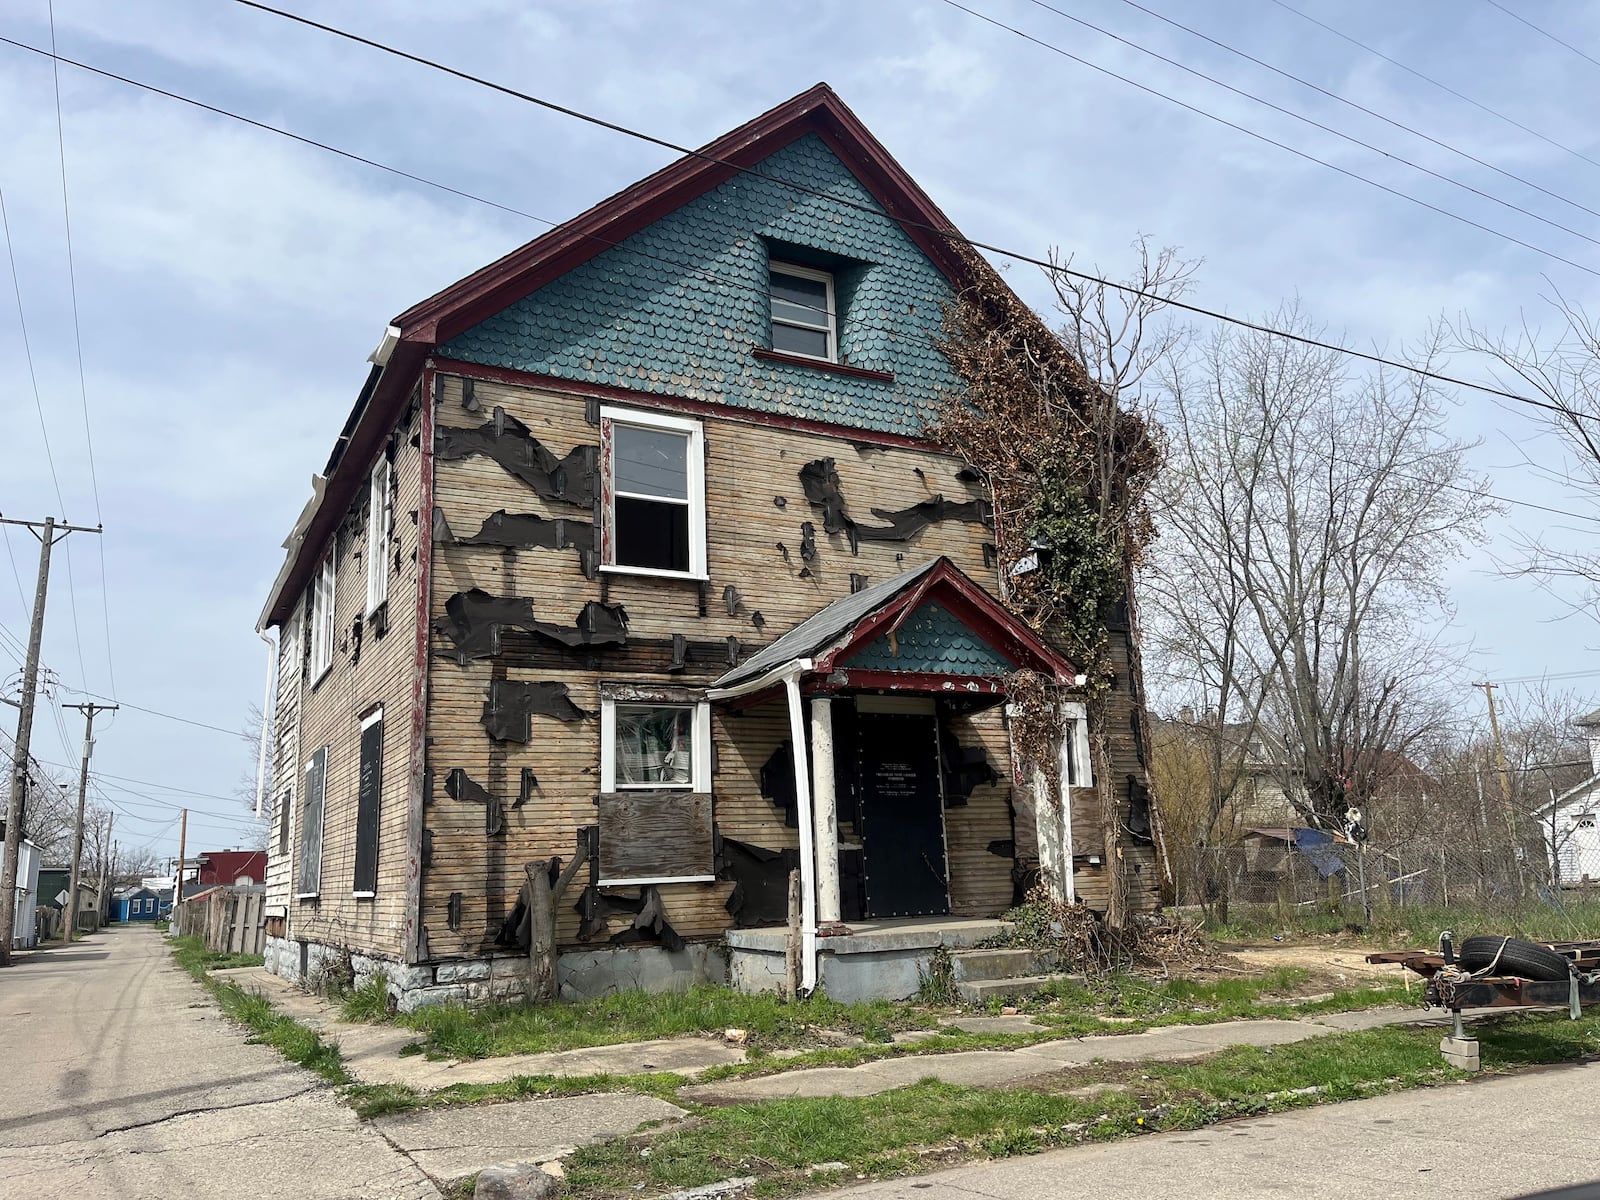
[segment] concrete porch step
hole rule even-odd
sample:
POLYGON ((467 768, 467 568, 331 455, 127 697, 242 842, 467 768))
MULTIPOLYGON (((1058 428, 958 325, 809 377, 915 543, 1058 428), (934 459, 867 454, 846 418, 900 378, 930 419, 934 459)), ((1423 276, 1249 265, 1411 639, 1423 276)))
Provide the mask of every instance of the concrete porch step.
POLYGON ((956 990, 963 1002, 970 1004, 983 1004, 993 998, 1011 998, 1029 995, 1052 983, 1063 982, 1081 985, 1086 982, 1082 976, 1050 974, 997 979, 962 981, 956 983, 956 990))
POLYGON ((1049 973, 1055 965, 1054 955, 1047 951, 1040 951, 1024 948, 959 949, 951 954, 954 979, 959 982, 999 980, 1049 973))

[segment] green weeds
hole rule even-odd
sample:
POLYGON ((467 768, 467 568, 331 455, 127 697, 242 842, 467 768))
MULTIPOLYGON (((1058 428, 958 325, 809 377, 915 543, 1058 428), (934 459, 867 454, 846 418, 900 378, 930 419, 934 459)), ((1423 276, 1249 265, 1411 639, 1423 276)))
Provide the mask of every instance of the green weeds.
POLYGON ((232 982, 217 980, 208 973, 212 970, 262 964, 262 957, 252 955, 220 954, 206 950, 199 937, 184 937, 173 940, 174 956, 179 965, 210 991, 224 1013, 250 1030, 253 1036, 250 1040, 272 1046, 286 1058, 336 1084, 347 1084, 352 1080, 345 1068, 337 1046, 323 1041, 317 1032, 276 1011, 265 997, 245 990, 232 982))

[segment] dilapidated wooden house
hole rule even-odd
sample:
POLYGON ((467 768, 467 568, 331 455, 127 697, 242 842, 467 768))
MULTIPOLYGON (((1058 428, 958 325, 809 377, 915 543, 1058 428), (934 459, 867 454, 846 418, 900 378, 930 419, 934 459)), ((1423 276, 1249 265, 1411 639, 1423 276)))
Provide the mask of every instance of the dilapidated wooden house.
MULTIPOLYGON (((1154 849, 1107 822, 1092 780, 1077 668, 1002 603, 991 507, 980 479, 926 434, 934 411, 962 386, 938 348, 943 310, 981 268, 957 251, 950 222, 830 89, 821 84, 612 197, 393 319, 372 359, 372 371, 296 526, 262 620, 279 634, 267 962, 281 975, 384 974, 403 1005, 514 993, 523 987, 519 901, 526 863, 583 857, 557 926, 562 995, 730 977, 751 988, 781 979, 789 872, 803 878, 803 985, 839 995, 906 995, 933 946, 972 944, 1038 878, 1091 905, 1103 904, 1112 870, 1123 871, 1133 909, 1158 902, 1154 849), (1022 668, 1044 676, 1068 707, 1058 797, 1036 795, 1042 773, 1013 767, 1007 728, 1006 681, 1022 668)), ((1143 790, 1136 722, 1124 706, 1112 741, 1118 796, 1143 790)))

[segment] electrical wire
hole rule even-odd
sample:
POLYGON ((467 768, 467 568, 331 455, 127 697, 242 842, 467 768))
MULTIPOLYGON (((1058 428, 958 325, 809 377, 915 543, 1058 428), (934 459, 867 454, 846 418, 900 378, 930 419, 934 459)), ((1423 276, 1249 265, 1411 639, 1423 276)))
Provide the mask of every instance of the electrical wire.
MULTIPOLYGON (((1374 354, 1319 341, 1160 295, 1130 284, 1124 284, 964 236, 952 230, 913 218, 886 213, 879 208, 770 174, 615 123, 293 13, 253 0, 234 0, 238 4, 275 15, 485 87, 590 124, 743 174, 773 182, 790 190, 891 221, 907 229, 917 229, 956 244, 1040 267, 1049 273, 1066 275, 1158 301, 1166 306, 1405 371, 1417 376, 1464 387, 1554 412, 1568 419, 1600 420, 1600 416, 1572 412, 1563 406, 1490 386, 1457 379, 1374 354)), ((1 37, 4 42, 38 53, 48 52, 1 37)), ((954 0, 942 0, 957 7, 954 0)))
MULTIPOLYGON (((1104 75, 1118 80, 1149 95, 1157 97, 1197 115, 1236 131, 1302 159, 1324 167, 1346 177, 1366 184, 1385 193, 1418 205, 1435 213, 1571 267, 1587 274, 1600 277, 1600 269, 1588 266, 1497 229, 1393 187, 1283 142, 1164 92, 1156 88, 1097 64, 1048 41, 966 5, 958 0, 941 0, 946 4, 997 28, 1007 31, 1024 40, 1104 75)), ((1381 154, 1412 166, 1417 165, 1363 143, 1358 143, 1381 154)), ((1286 109, 1278 110, 1312 124, 1317 124, 1308 118, 1302 118, 1286 109)), ((1182 69, 1198 75, 1199 73, 1172 60, 1163 60, 1171 62, 1182 69)), ((251 0, 235 0, 239 3, 260 7, 251 0)), ((1232 91, 1238 90, 1214 80, 1210 80, 1232 91)), ((1437 176, 1450 182, 1446 176, 1437 176)), ((1566 229, 1565 225, 1556 227, 1566 229)), ((1330 128, 1329 132, 1338 133, 1330 128)), ((1488 196, 1485 192, 1478 195, 1488 196)), ((1420 171, 1426 168, 1417 167, 1420 171)))
MULTIPOLYGON (((1316 92, 1320 95, 1457 155, 1505 178, 1557 200, 1591 216, 1600 217, 1599 211, 1478 157, 1459 147, 1435 137, 1250 54, 1232 45, 1154 10, 1135 0, 1121 0, 1124 4, 1153 18, 1277 75, 1316 92)), ((1041 0, 1031 1, 1059 13, 1041 0)))
MULTIPOLYGON (((58 140, 58 156, 69 285, 79 388, 96 523, 103 526, 93 439, 89 411, 76 278, 66 161, 58 59, 54 57, 57 43, 52 0, 47 0, 52 54, 51 64, 58 140)), ((108 674, 113 697, 116 691, 114 662, 110 629, 104 534, 97 536, 100 564, 101 595, 108 674)), ((71 571, 71 551, 68 547, 69 587, 73 586, 71 571)), ((80 670, 82 656, 80 643, 80 670)), ((74 595, 74 620, 76 612, 74 595)), ((89 681, 85 671, 84 680, 89 681)))
POLYGON ((217 732, 236 739, 249 740, 249 735, 237 730, 231 730, 194 719, 150 708, 84 689, 63 685, 63 689, 74 694, 105 700, 113 700, 124 708, 191 726, 217 732))
POLYGON ((1600 161, 1582 152, 1528 126, 1405 63, 1295 7, 1284 0, 1270 0, 1278 7, 1406 73, 1499 120, 1522 132, 1593 166, 1600 167, 1600 161))
POLYGON ((26 364, 47 461, 59 509, 64 519, 66 507, 63 499, 44 413, 26 320, 13 244, 4 197, 4 189, 0 187, 0 230, 4 234, 26 364))
POLYGON ((1595 66, 1600 67, 1600 61, 1594 57, 1554 34, 1537 25, 1495 0, 1485 0, 1485 2, 1502 13, 1595 66))

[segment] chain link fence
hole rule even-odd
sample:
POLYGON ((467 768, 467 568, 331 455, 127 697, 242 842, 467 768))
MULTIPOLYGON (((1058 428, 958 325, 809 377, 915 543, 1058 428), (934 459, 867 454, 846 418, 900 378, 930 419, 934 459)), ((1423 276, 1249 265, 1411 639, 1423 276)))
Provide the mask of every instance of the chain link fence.
POLYGON ((1245 830, 1227 845, 1173 852, 1174 898, 1180 910, 1222 935, 1261 936, 1310 932, 1364 931, 1428 944, 1446 927, 1464 936, 1479 933, 1511 934, 1543 941, 1600 939, 1600 862, 1588 873, 1586 862, 1553 839, 1530 821, 1525 828, 1509 824, 1494 837, 1419 833, 1403 839, 1356 844, 1314 829, 1245 830))

